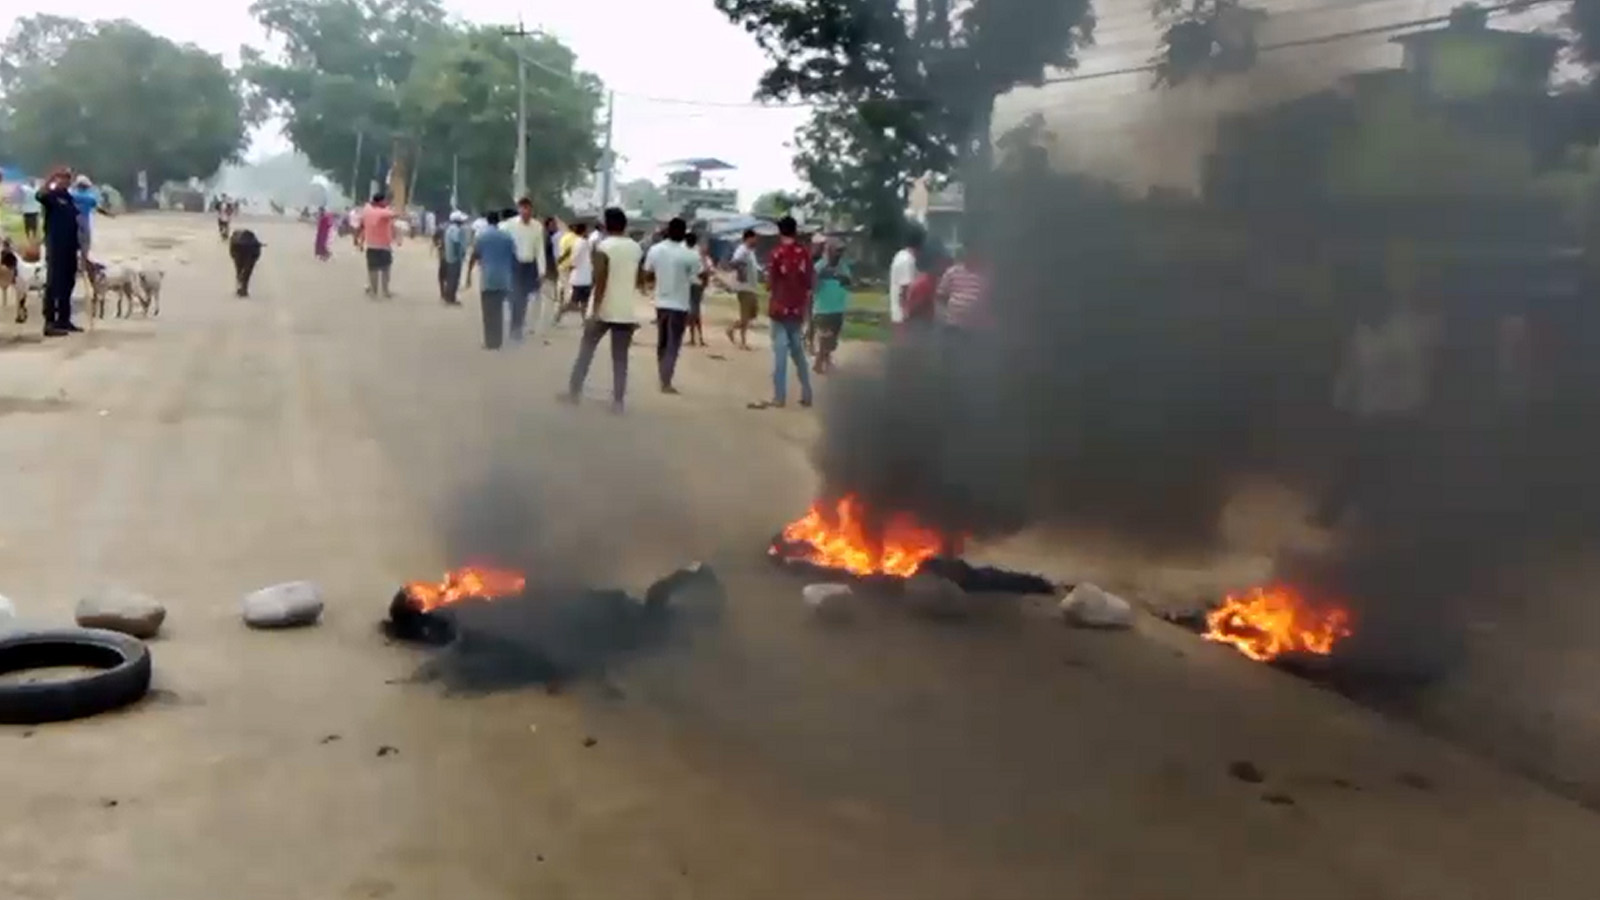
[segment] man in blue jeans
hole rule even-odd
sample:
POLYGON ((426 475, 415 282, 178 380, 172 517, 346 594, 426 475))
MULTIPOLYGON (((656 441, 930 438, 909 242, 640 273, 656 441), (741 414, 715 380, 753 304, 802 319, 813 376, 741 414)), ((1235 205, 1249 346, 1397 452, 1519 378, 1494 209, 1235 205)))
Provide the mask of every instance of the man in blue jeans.
POLYGON ((751 409, 781 408, 786 405, 788 362, 794 361, 801 388, 800 406, 812 406, 813 396, 805 352, 804 322, 810 307, 815 281, 814 265, 809 251, 797 241, 797 222, 792 216, 784 216, 778 223, 780 239, 768 260, 769 313, 774 361, 772 401, 748 404, 751 409))

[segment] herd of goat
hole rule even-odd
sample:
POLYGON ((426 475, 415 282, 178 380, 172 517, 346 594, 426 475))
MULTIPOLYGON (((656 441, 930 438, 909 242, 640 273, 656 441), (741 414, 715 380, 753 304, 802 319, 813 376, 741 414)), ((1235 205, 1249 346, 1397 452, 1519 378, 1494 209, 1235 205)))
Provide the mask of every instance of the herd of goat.
MULTIPOLYGON (((137 307, 146 316, 159 315, 161 291, 165 273, 161 265, 153 261, 91 262, 79 270, 87 287, 88 307, 91 320, 105 318, 107 296, 116 294, 116 318, 130 317, 137 307)), ((46 287, 48 266, 46 260, 28 261, 15 254, 7 242, 0 254, 0 311, 8 307, 14 293, 17 304, 15 322, 24 323, 28 320, 30 298, 37 297, 42 302, 46 287)))

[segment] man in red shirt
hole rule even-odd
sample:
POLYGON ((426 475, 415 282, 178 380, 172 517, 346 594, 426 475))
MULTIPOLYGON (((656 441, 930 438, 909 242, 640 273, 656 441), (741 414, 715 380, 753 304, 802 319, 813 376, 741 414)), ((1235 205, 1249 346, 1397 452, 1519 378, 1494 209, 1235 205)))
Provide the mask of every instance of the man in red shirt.
POLYGON ((810 305, 815 282, 814 266, 809 250, 797 240, 797 222, 792 216, 784 216, 778 223, 780 241, 768 260, 767 277, 770 297, 769 312, 774 359, 773 400, 769 403, 753 403, 752 408, 781 408, 786 406, 788 361, 793 360, 801 386, 801 406, 812 406, 813 396, 805 352, 804 323, 810 305))

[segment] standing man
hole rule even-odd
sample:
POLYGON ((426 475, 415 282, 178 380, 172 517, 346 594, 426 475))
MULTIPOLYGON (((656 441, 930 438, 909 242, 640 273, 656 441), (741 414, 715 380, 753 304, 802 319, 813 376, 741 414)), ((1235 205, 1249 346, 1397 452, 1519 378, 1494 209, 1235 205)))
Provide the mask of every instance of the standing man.
POLYGON ((443 231, 439 251, 440 255, 439 274, 441 299, 448 305, 460 305, 457 296, 458 287, 462 273, 462 267, 467 255, 469 245, 465 214, 455 210, 449 216, 447 225, 443 231))
POLYGON ((980 252, 971 244, 961 250, 957 260, 939 278, 936 291, 936 302, 942 324, 947 328, 965 331, 980 327, 987 310, 988 283, 980 252))
POLYGON ((516 253, 515 279, 512 287, 510 337, 513 344, 522 342, 530 297, 538 297, 548 246, 544 224, 534 218, 531 198, 523 197, 517 201, 516 216, 500 223, 500 229, 510 235, 514 242, 516 253))
POLYGON ((593 255, 596 244, 590 237, 587 224, 579 222, 574 226, 575 238, 572 245, 570 262, 569 289, 567 301, 557 312, 554 320, 557 325, 568 310, 577 310, 583 318, 591 297, 593 281, 593 255))
POLYGON ((395 212, 389 206, 385 195, 380 192, 373 195, 371 201, 360 213, 360 225, 356 240, 364 249, 368 281, 366 293, 369 297, 391 298, 390 281, 395 240, 395 212))
POLYGON ((801 387, 801 407, 811 407, 813 399, 804 346, 804 321, 811 302, 815 278, 814 264, 808 249, 797 240, 797 221, 791 216, 784 216, 778 223, 780 239, 768 262, 769 311, 774 362, 773 377, 773 400, 769 403, 753 403, 750 408, 783 408, 786 404, 788 362, 793 359, 801 387))
POLYGON ((688 320, 688 346, 706 346, 703 330, 702 310, 704 294, 712 272, 712 266, 706 245, 700 244, 696 233, 690 231, 685 240, 685 246, 695 252, 699 260, 698 270, 690 289, 690 310, 688 320))
POLYGON ((30 180, 23 185, 23 191, 20 205, 20 209, 23 219, 24 237, 30 243, 36 243, 39 239, 40 229, 41 205, 36 195, 41 187, 37 182, 30 180))
POLYGON ((654 282, 654 303, 656 311, 658 373, 661 393, 678 395, 673 380, 691 307, 691 291, 699 274, 700 260, 698 253, 685 244, 688 233, 687 221, 680 217, 675 217, 668 222, 665 239, 654 244, 645 257, 644 270, 646 281, 654 282))
POLYGON ((94 216, 97 212, 109 216, 113 215, 102 202, 100 193, 87 175, 79 173, 74 180, 71 195, 77 211, 80 231, 80 253, 85 270, 88 270, 94 216))
POLYGON ((816 328, 818 347, 814 370, 817 374, 824 374, 833 369, 832 355, 837 348, 848 304, 852 275, 850 265, 844 258, 844 246, 836 241, 829 241, 817 271, 817 284, 811 320, 816 328))
POLYGON ((742 350, 748 350, 748 327, 756 316, 758 297, 757 293, 760 277, 760 268, 755 251, 757 236, 753 229, 744 230, 741 244, 735 251, 730 261, 736 275, 735 288, 739 309, 739 320, 727 330, 728 339, 742 350))
POLYGON ((606 236, 596 247, 593 259, 594 278, 592 311, 587 319, 564 401, 573 404, 578 403, 596 349, 602 338, 610 332, 613 368, 613 413, 623 413, 627 379, 628 353, 637 320, 634 305, 642 282, 641 263, 643 252, 637 241, 627 236, 627 218, 623 210, 613 207, 605 210, 603 219, 606 236))
POLYGON ((918 275, 918 261, 923 248, 924 234, 920 229, 913 228, 908 235, 906 243, 892 258, 889 274, 889 303, 891 323, 898 332, 907 318, 907 293, 918 275))
MULTIPOLYGON (((486 214, 489 226, 473 245, 464 283, 470 289, 473 268, 482 264, 481 299, 485 349, 497 350, 501 347, 506 303, 515 289, 516 246, 511 234, 496 227, 501 216, 493 211, 486 214)), ((516 305, 514 298, 512 304, 514 322, 516 305)))
POLYGON ((45 241, 46 279, 44 302, 44 335, 50 338, 82 330, 71 323, 71 299, 77 275, 79 258, 82 251, 78 208, 68 187, 71 176, 71 169, 61 169, 49 178, 36 197, 41 206, 45 241))

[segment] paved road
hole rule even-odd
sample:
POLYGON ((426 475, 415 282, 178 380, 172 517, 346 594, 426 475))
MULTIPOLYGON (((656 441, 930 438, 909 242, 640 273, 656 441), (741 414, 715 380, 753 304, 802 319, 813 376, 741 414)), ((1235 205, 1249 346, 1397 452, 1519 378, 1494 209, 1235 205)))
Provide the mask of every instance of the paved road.
POLYGON ((794 589, 757 559, 762 539, 808 499, 807 413, 747 413, 741 403, 762 392, 763 354, 689 357, 680 399, 656 396, 646 373, 628 417, 553 403, 574 349, 570 329, 511 354, 479 351, 471 314, 434 303, 421 250, 402 251, 399 298, 367 301, 353 253, 318 265, 301 226, 261 224, 268 247, 253 300, 233 299, 222 251, 201 218, 149 216, 110 223, 108 252, 167 256, 173 273, 160 320, 105 323, 94 334, 46 343, 0 335, 0 588, 37 621, 66 622, 79 591, 107 579, 160 595, 170 606, 168 632, 154 644, 158 691, 125 713, 45 728, 0 728, 0 897, 153 900, 389 898, 1072 898, 1591 898, 1600 873, 1596 816, 1455 750, 1154 622, 1129 635, 1068 632, 1023 614, 952 628, 879 616, 833 631, 805 620, 794 589), (717 561, 736 596, 727 624, 689 648, 621 670, 615 691, 515 692, 468 699, 405 681, 421 658, 381 640, 373 627, 398 581, 430 574, 489 544, 559 577, 636 585, 687 556, 717 561), (237 622, 238 595, 265 582, 302 576, 322 581, 331 598, 325 624, 299 633, 250 633, 237 622), (1239 759, 1267 774, 1261 785, 1229 777, 1239 759))

